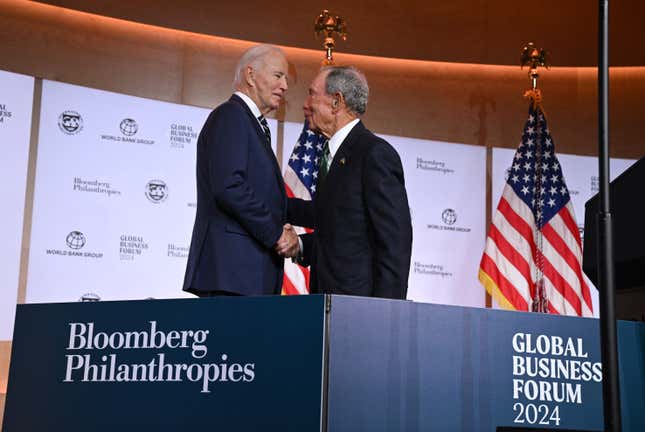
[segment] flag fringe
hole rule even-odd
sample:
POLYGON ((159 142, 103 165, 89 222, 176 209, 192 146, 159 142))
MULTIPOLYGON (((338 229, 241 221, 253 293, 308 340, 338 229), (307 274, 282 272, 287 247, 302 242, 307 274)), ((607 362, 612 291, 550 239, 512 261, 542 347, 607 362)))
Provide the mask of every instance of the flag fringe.
POLYGON ((489 275, 480 269, 479 271, 478 278, 487 291, 497 302, 502 308, 509 310, 517 310, 511 303, 503 294, 497 285, 489 275))

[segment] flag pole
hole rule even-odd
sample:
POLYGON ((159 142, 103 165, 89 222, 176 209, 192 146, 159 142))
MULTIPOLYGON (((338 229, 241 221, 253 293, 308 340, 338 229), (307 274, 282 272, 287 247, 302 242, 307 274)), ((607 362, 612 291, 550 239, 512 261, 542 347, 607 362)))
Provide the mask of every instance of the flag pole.
POLYGON ((520 58, 521 68, 529 66, 528 76, 531 87, 524 95, 532 100, 533 109, 539 109, 541 113, 535 121, 538 126, 536 130, 535 167, 536 203, 538 210, 535 221, 537 229, 535 235, 536 250, 535 271, 535 286, 530 311, 549 314, 548 300, 544 283, 544 271, 543 238, 542 232, 543 224, 543 198, 545 194, 542 164, 544 153, 542 133, 542 126, 545 121, 545 116, 541 104, 542 97, 538 85, 539 74, 538 67, 550 68, 547 59, 548 53, 543 49, 537 49, 533 43, 529 42, 523 49, 520 58))
POLYGON ((347 36, 347 26, 346 22, 342 17, 327 10, 323 10, 321 14, 317 17, 314 29, 316 36, 324 38, 323 47, 326 52, 325 58, 322 63, 325 66, 334 65, 333 53, 335 46, 334 34, 346 41, 347 36))
POLYGON ((600 295, 600 318, 601 354, 603 374, 603 396, 604 430, 608 432, 621 432, 621 424, 616 320, 615 315, 615 295, 612 226, 612 220, 610 211, 609 172, 608 109, 608 77, 609 73, 608 64, 608 20, 609 4, 608 0, 599 0, 599 9, 598 41, 599 49, 598 73, 599 145, 599 185, 601 205, 597 218, 597 226, 599 242, 598 254, 600 295))

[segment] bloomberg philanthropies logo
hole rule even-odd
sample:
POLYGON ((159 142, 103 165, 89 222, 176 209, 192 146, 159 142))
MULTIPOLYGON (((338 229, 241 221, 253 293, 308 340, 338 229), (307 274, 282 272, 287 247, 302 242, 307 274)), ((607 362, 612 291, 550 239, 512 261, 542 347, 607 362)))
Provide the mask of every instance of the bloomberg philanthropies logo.
POLYGON ((66 365, 63 383, 84 382, 98 383, 103 382, 117 383, 130 382, 181 382, 188 381, 201 383, 201 393, 211 393, 210 384, 216 382, 251 382, 255 380, 255 363, 229 363, 229 355, 222 352, 217 363, 209 362, 207 340, 210 330, 158 330, 156 321, 149 321, 146 330, 106 331, 96 331, 94 322, 69 322, 69 340, 66 350, 66 365), (119 356, 128 351, 143 351, 146 350, 165 351, 158 352, 147 361, 132 363, 122 362, 119 356), (189 351, 193 361, 174 363, 167 360, 166 354, 173 350, 189 351))

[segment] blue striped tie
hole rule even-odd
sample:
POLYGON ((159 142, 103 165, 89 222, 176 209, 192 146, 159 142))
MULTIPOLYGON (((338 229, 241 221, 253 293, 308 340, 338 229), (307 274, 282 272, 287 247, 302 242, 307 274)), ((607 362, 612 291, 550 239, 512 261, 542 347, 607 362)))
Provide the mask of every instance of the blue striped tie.
POLYGON ((261 116, 257 117, 261 125, 264 132, 266 138, 266 142, 269 147, 271 146, 271 135, 267 120, 266 119, 263 115, 259 115, 261 116))

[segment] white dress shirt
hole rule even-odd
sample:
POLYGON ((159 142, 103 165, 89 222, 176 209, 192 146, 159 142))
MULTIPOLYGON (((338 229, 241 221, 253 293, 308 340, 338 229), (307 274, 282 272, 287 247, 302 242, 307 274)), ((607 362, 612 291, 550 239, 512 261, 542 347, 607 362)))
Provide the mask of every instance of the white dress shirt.
POLYGON ((329 145, 330 157, 328 161, 328 168, 329 168, 334 157, 340 146, 354 127, 360 120, 358 119, 354 119, 348 123, 336 132, 329 140, 328 145, 329 145))
POLYGON ((255 103, 250 97, 243 93, 239 91, 235 91, 234 94, 241 98, 249 108, 257 120, 261 127, 263 126, 260 122, 259 117, 263 115, 262 114, 259 109, 255 103))

